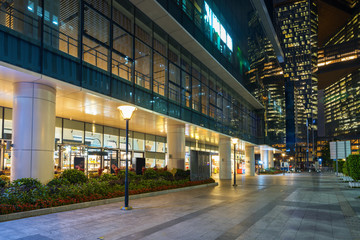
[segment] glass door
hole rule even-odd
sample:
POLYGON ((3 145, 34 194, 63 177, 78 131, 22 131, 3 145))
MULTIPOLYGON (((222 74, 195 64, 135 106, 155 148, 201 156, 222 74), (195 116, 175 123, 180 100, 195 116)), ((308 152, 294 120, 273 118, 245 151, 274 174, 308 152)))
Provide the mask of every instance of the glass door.
MULTIPOLYGON (((123 168, 123 170, 126 166, 126 153, 125 151, 121 151, 120 154, 120 168, 123 168)), ((128 162, 129 170, 132 166, 132 160, 131 162, 132 157, 132 153, 130 150, 128 153, 128 162)))

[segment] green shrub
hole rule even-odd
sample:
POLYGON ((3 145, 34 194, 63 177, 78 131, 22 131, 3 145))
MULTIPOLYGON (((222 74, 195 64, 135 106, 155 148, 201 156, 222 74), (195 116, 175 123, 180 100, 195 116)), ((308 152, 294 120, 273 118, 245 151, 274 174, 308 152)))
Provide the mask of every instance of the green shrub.
POLYGON ((42 186, 41 182, 39 180, 31 178, 23 178, 15 180, 10 184, 14 187, 22 187, 25 189, 23 190, 33 189, 42 186))
POLYGON ((0 175, 0 179, 6 181, 6 182, 10 182, 10 177, 6 175, 0 175))
POLYGON ((153 169, 146 169, 146 171, 144 173, 144 179, 157 179, 159 178, 159 174, 153 169))
POLYGON ((349 166, 348 161, 345 161, 343 165, 343 169, 342 170, 343 174, 349 176, 348 167, 347 166, 348 164, 349 166))
POLYGON ((55 178, 53 179, 49 182, 47 184, 48 187, 53 187, 58 188, 62 186, 70 185, 70 182, 65 178, 55 178))
POLYGON ((350 159, 349 161, 347 157, 346 163, 345 161, 344 165, 346 165, 346 170, 344 171, 347 171, 346 175, 349 176, 350 176, 350 159))
POLYGON ((90 179, 93 178, 99 178, 99 177, 98 173, 96 173, 90 172, 88 175, 88 176, 90 179))
POLYGON ((186 170, 186 171, 181 169, 177 169, 177 170, 174 176, 175 180, 186 180, 190 178, 190 170, 186 170))
POLYGON ((45 186, 41 184, 41 182, 36 179, 30 178, 22 178, 13 181, 9 187, 5 188, 0 197, 0 202, 7 204, 14 204, 20 202, 25 203, 29 203, 33 204, 40 199, 44 200, 49 199, 50 194, 49 189, 45 186))
POLYGON ((110 174, 103 174, 99 177, 99 181, 108 181, 117 180, 118 178, 117 176, 110 174))
POLYGON ((163 180, 172 181, 174 180, 174 177, 172 173, 167 171, 163 171, 159 172, 160 179, 161 177, 163 180))
POLYGON ((7 184, 8 183, 4 180, 0 179, 0 188, 4 188, 7 184))
POLYGON ((88 180, 84 173, 85 172, 79 171, 81 170, 71 169, 66 169, 68 170, 64 170, 60 177, 61 178, 67 179, 71 184, 84 183, 88 180))
POLYGON ((349 173, 350 177, 352 177, 355 181, 360 180, 360 155, 349 155, 347 159, 349 167, 349 173))

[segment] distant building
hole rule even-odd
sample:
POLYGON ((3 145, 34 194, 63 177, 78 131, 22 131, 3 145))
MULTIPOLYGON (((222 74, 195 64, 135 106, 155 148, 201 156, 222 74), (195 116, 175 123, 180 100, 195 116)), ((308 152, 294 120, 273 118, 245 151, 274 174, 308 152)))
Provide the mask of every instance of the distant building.
POLYGON ((278 34, 280 38, 285 56, 283 70, 284 68, 286 108, 286 150, 290 155, 294 155, 297 162, 306 162, 307 157, 306 153, 309 145, 309 160, 312 161, 312 147, 315 143, 317 128, 317 85, 318 81, 316 73, 317 69, 317 31, 318 25, 317 6, 315 1, 309 0, 300 0, 298 1, 275 1, 275 16, 278 34))
POLYGON ((333 84, 325 89, 325 110, 326 136, 334 138, 344 138, 347 136, 349 139, 360 135, 360 69, 353 72, 342 78, 337 82, 333 84))
POLYGON ((272 45, 270 41, 265 34, 256 12, 252 12, 249 16, 248 58, 250 63, 250 71, 246 72, 249 78, 249 89, 253 94, 265 107, 264 117, 265 123, 265 137, 270 145, 277 145, 277 148, 282 149, 279 145, 284 147, 285 139, 285 93, 283 71, 279 63, 272 45))

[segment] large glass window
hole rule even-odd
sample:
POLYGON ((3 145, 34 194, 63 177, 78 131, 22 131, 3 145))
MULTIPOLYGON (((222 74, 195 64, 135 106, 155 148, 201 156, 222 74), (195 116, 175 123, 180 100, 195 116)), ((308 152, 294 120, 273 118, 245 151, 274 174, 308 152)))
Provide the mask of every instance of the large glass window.
POLYGON ((127 57, 123 57, 122 55, 116 54, 114 51, 112 54, 112 74, 116 75, 128 81, 131 81, 132 73, 132 64, 131 60, 127 57))
POLYGON ((83 60, 88 63, 98 67, 106 71, 108 70, 108 49, 100 44, 96 42, 91 40, 88 38, 84 36, 83 39, 83 60))
POLYGON ((73 120, 64 119, 63 126, 63 143, 71 143, 69 144, 76 143, 83 143, 84 135, 84 123, 82 122, 77 121, 73 120))
MULTIPOLYGON (((120 149, 125 150, 126 148, 126 130, 124 130, 120 129, 120 149)), ((133 133, 132 131, 129 131, 128 138, 128 150, 132 150, 133 142, 133 137, 132 139, 133 133)))
POLYGON ((173 62, 174 63, 179 66, 180 66, 180 54, 179 47, 170 37, 169 40, 169 50, 168 55, 169 61, 173 62))
POLYGON ((146 151, 155 152, 156 150, 156 146, 155 141, 156 143, 156 137, 153 135, 151 135, 147 134, 146 136, 145 149, 146 151))
POLYGON ((159 94, 165 96, 166 75, 167 69, 166 65, 167 67, 166 59, 161 55, 156 52, 154 52, 153 59, 153 90, 154 92, 159 94))
MULTIPOLYGON (((140 39, 145 43, 150 46, 151 46, 152 42, 152 37, 151 32, 152 34, 151 27, 151 21, 149 21, 147 22, 149 23, 145 24, 137 18, 147 18, 140 12, 136 12, 137 20, 136 18, 135 32, 135 36, 140 39)), ((144 21, 146 21, 145 19, 144 21)))
POLYGON ((109 27, 110 29, 109 21, 90 7, 87 6, 84 11, 84 28, 85 34, 90 36, 96 40, 101 42, 104 44, 109 45, 109 38, 110 34, 109 27))
POLYGON ((133 143, 133 147, 134 151, 144 151, 145 149, 145 134, 136 132, 134 132, 133 139, 134 137, 133 143))
MULTIPOLYGON (((133 33, 133 28, 132 19, 133 17, 131 13, 131 9, 125 9, 123 6, 119 5, 120 4, 116 1, 113 1, 113 21, 118 24, 123 28, 129 32, 133 33)), ((131 8, 131 5, 123 1, 121 1, 121 4, 125 4, 128 6, 126 7, 131 8)))
POLYGON ((156 152, 158 152, 165 153, 166 143, 166 138, 164 137, 156 136, 156 152))
POLYGON ((62 142, 62 119, 60 118, 56 118, 55 127, 55 144, 61 144, 62 142))
POLYGON ((145 44, 137 39, 136 38, 135 45, 135 83, 138 85, 147 89, 150 89, 150 80, 151 54, 151 49, 145 44))
POLYGON ((128 58, 132 58, 133 40, 132 36, 131 35, 127 33, 119 27, 115 25, 113 27, 113 49, 114 49, 120 53, 121 53, 128 57, 128 58))
POLYGON ((95 124, 96 123, 86 123, 85 126, 86 126, 85 139, 85 144, 89 146, 96 147, 102 147, 102 143, 103 139, 102 140, 103 134, 103 126, 95 124))
POLYGON ((6 108, 5 108, 4 113, 4 125, 3 138, 6 139, 12 139, 12 109, 6 108))
POLYGON ((104 126, 104 147, 107 148, 118 148, 119 138, 119 129, 110 127, 104 126))
MULTIPOLYGON (((79 21, 78 17, 79 7, 79 1, 73 0, 68 0, 52 1, 46 0, 48 1, 44 1, 45 8, 45 12, 44 31, 44 44, 48 45, 54 48, 78 58, 78 36, 79 26, 78 28, 79 21)), ((28 9, 29 10, 33 8, 40 8, 37 6, 29 4, 28 9)), ((27 1, 30 3, 31 1, 27 1)))
POLYGON ((208 79, 209 79, 208 72, 206 71, 202 71, 201 74, 201 106, 202 104, 201 111, 202 113, 208 115, 209 103, 209 96, 208 79))
POLYGON ((0 139, 2 139, 2 135, 3 129, 2 130, 3 123, 2 125, 3 121, 3 107, 0 107, 0 139))
POLYGON ((170 99, 179 103, 180 103, 180 89, 181 83, 180 72, 180 68, 175 65, 171 63, 169 65, 169 99, 170 99))
POLYGON ((192 108, 197 111, 200 111, 200 95, 201 85, 199 80, 193 77, 192 80, 192 108))

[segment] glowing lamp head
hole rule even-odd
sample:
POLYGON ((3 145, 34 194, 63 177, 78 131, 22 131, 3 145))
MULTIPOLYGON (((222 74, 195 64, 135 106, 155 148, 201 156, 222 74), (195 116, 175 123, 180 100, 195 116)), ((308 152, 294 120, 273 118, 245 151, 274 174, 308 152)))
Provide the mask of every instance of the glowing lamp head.
POLYGON ((233 138, 231 140, 233 144, 237 144, 238 140, 239 139, 233 138))
POLYGON ((130 120, 133 114, 136 109, 136 107, 127 105, 125 106, 119 106, 118 109, 119 109, 121 114, 125 121, 126 120, 130 120))
POLYGON ((285 153, 282 153, 283 158, 285 155, 285 153))

